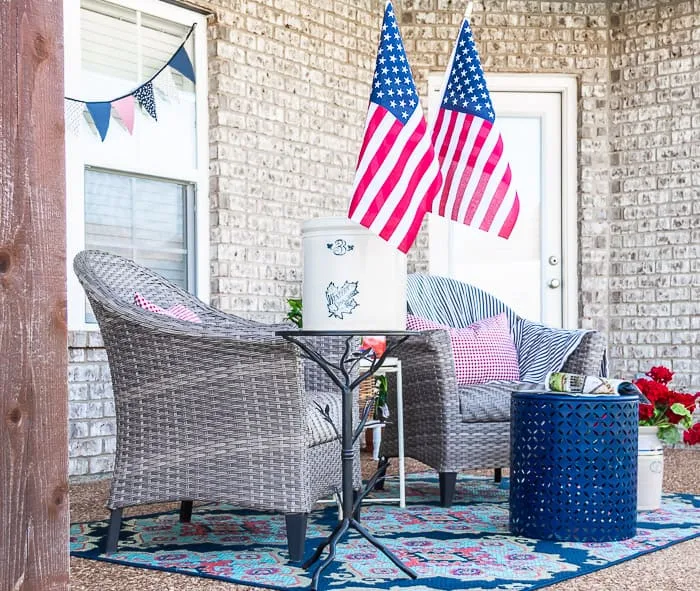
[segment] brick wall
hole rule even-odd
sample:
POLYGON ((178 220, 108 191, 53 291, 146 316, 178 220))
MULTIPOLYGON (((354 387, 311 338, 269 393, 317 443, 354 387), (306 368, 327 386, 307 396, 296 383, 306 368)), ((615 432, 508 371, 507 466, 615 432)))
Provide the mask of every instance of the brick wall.
POLYGON ((203 1, 198 3, 216 13, 210 29, 211 210, 212 302, 217 307, 262 321, 278 321, 286 314, 286 298, 301 296, 301 223, 307 219, 324 215, 345 215, 366 113, 379 21, 381 0, 335 0, 325 4, 315 0, 203 1))
POLYGON ((611 190, 610 204, 611 222, 610 313, 612 370, 624 374, 645 371, 653 364, 665 364, 677 372, 673 384, 700 387, 700 1, 633 0, 611 3, 611 190))
POLYGON ((113 395, 106 355, 100 334, 95 332, 74 331, 69 334, 69 367, 68 371, 69 391, 69 475, 74 476, 84 476, 109 472, 113 467, 116 427, 113 395))

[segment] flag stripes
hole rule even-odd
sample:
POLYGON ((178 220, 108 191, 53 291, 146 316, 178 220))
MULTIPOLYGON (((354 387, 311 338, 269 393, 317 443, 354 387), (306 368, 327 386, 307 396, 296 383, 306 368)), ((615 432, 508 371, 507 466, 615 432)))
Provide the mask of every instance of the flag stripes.
POLYGON ((358 160, 348 217, 366 227, 405 254, 415 240, 425 214, 429 211, 442 183, 442 178, 408 63, 391 2, 387 2, 384 17, 363 141, 358 160))
POLYGON ((508 238, 512 232, 519 213, 519 197, 513 186, 511 168, 505 157, 502 138, 495 125, 495 116, 469 25, 466 18, 462 25, 448 70, 440 108, 431 135, 444 180, 443 189, 431 208, 434 214, 508 238))
POLYGON ((427 128, 422 112, 416 109, 404 126, 397 121, 380 105, 370 104, 369 122, 360 156, 349 214, 350 219, 363 225, 403 252, 407 251, 414 239, 429 205, 425 199, 426 194, 436 194, 440 186, 439 171, 427 133, 427 128))

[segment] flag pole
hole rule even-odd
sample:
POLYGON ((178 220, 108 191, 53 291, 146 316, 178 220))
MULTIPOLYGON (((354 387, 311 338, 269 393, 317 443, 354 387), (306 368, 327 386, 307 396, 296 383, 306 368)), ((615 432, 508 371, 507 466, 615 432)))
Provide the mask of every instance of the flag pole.
MULTIPOLYGON (((455 42, 452 51, 451 56, 446 69, 440 91, 440 100, 442 101, 445 93, 449 77, 449 73, 451 72, 457 49, 457 42, 455 42)), ((460 32, 465 23, 469 23, 473 9, 473 1, 469 0, 466 6, 463 18, 460 27, 460 32)), ((448 274, 452 273, 454 255, 452 249, 448 248, 448 274)), ((448 222, 447 226, 448 240, 451 244, 453 232, 453 224, 448 222)), ((432 137, 436 122, 436 118, 429 122, 428 135, 432 137)))
MULTIPOLYGON (((455 43, 453 47, 450 59, 448 62, 440 91, 441 101, 444 96, 447 84, 449 72, 451 71, 457 47, 457 43, 455 43)), ((460 25, 460 32, 465 21, 469 22, 473 9, 474 1, 469 0, 466 7, 462 22, 460 25)), ((432 132, 435 124, 435 119, 429 123, 428 131, 430 136, 432 136, 432 132)))

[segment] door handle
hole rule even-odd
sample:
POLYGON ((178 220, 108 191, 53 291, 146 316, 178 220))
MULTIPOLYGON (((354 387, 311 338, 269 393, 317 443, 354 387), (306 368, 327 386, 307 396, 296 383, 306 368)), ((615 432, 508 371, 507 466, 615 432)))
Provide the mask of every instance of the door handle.
POLYGON ((560 280, 555 278, 550 280, 548 285, 551 289, 555 289, 561 286, 561 282, 560 280))

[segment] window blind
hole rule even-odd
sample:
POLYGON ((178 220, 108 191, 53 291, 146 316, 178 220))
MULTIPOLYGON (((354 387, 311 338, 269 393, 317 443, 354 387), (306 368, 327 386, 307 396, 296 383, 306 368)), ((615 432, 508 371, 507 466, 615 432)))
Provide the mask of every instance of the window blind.
MULTIPOLYGON (((101 0, 81 0, 81 64, 83 71, 113 79, 108 91, 113 95, 98 98, 113 98, 114 94, 125 93, 152 77, 170 58, 182 42, 189 29, 189 27, 101 0)), ((170 70, 176 85, 181 90, 194 91, 191 82, 174 70, 170 70)), ((185 47, 189 55, 193 56, 193 41, 191 37, 185 47)))
POLYGON ((188 288, 188 271, 187 222, 194 212, 188 212, 188 185, 176 182, 146 178, 88 168, 85 173, 85 246, 89 249, 100 249, 124 256, 152 269, 184 289, 188 288))

